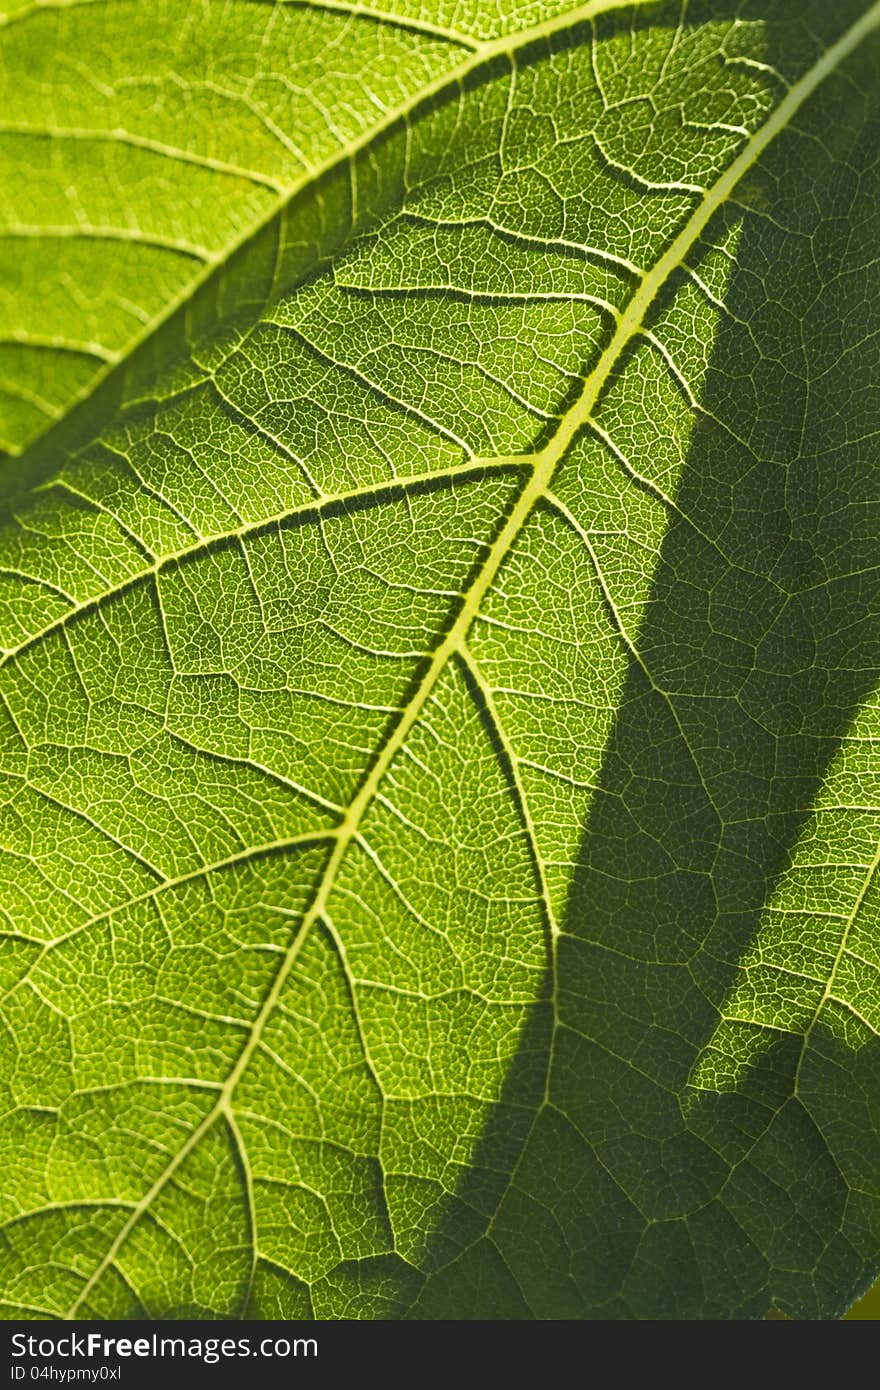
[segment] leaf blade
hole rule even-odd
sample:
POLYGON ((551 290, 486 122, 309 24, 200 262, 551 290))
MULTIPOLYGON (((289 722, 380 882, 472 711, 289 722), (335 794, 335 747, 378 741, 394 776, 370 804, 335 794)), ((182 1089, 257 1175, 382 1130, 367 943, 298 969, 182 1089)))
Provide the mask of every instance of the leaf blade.
MULTIPOLYGON (((250 989, 244 1014, 233 1008, 228 979, 215 1002, 207 989, 199 1047, 205 1069, 199 1081, 218 1097, 190 1126, 183 1145, 123 1218, 111 1216, 103 1254, 85 1271, 82 1253, 70 1255, 76 1290, 62 1306, 70 1314, 154 1308, 163 1295, 148 1267, 158 1261, 172 1270, 177 1302, 160 1304, 165 1311, 259 1307, 250 1292, 257 1230, 263 1229, 256 1286, 281 1299, 277 1273, 287 1268, 297 1307, 308 1284, 310 1305, 320 1315, 334 1314, 358 1297, 366 1310, 409 1306, 417 1295, 411 1268, 415 1261, 427 1277, 425 1299, 440 1297, 442 1308, 459 1307, 475 1281, 503 1306, 551 1317, 568 1305, 576 1316, 590 1310, 660 1309, 665 1316, 711 1315, 717 1305, 727 1317, 754 1310, 768 1294, 757 1261, 749 1254, 750 1301, 736 1302, 737 1270, 725 1272, 720 1303, 694 1304, 687 1273, 691 1256, 682 1237, 673 1253, 683 1274, 672 1305, 664 1304, 655 1287, 638 1285, 651 1261, 620 1240, 604 1278, 620 1280, 616 1296, 584 1275, 563 1293, 564 1252, 538 1288, 516 1245, 524 1229, 532 1240, 540 1227, 533 1211, 523 1222, 509 1219, 510 1197, 534 1163, 535 1137, 554 1129, 546 1163, 562 1173, 568 1154, 626 1231, 635 1237, 644 1218, 617 1176, 609 1189, 600 1162, 591 1170, 570 1115, 564 1122, 552 1098, 562 1055, 575 1075, 590 1075, 590 1066, 576 1059, 571 1011, 577 972, 566 940, 568 982, 562 992, 546 980, 548 907, 567 890, 566 855, 544 854, 539 839, 553 833, 554 814, 533 817, 527 810, 548 769, 560 781, 559 731, 550 719, 507 722, 521 694, 502 679, 503 654, 491 631, 530 633, 513 674, 530 679, 530 662, 546 663, 551 634, 535 642, 534 574, 541 574, 541 554, 553 556, 574 577, 567 588, 584 609, 570 616, 575 634, 591 633, 583 648, 595 652, 598 681, 606 687, 601 717, 595 718, 590 735, 601 762, 629 661, 631 674, 652 684, 653 649, 639 631, 654 560, 641 564, 641 579, 628 594, 625 553, 612 528, 620 525, 619 482, 597 492, 613 523, 607 535, 579 522, 583 486, 596 471, 586 456, 611 441, 626 465, 626 450, 615 444, 624 426, 607 427, 632 385, 650 381, 688 448, 688 409, 664 381, 677 355, 669 345, 676 317, 654 312, 647 334, 644 321, 666 285, 694 251, 702 260, 703 285, 712 278, 713 239, 702 245, 716 214, 792 117, 879 20, 875 5, 799 79, 731 159, 726 135, 715 148, 723 170, 694 210, 692 191, 676 176, 665 182, 678 231, 655 234, 662 252, 639 288, 625 288, 613 327, 599 314, 576 392, 560 393, 559 374, 541 375, 535 358, 501 357, 500 372, 490 356, 497 351, 484 320, 475 342, 483 356, 462 362, 451 357, 441 334, 461 334, 465 319, 447 319, 424 298, 422 330, 438 373, 430 379, 420 366, 429 355, 380 359, 370 344, 385 312, 392 326, 389 343, 401 336, 406 311, 370 308, 363 358, 354 333, 338 362, 323 347, 338 338, 336 289, 320 278, 269 310, 270 332, 295 324, 305 353, 313 346, 325 382, 333 382, 338 398, 368 403, 381 427, 366 430, 371 470, 391 439, 391 422, 406 420, 408 438, 443 437, 443 448, 457 463, 424 467, 399 478, 392 458, 384 452, 385 490, 377 494, 369 472, 346 491, 309 501, 312 468, 300 469, 301 447, 289 448, 280 473, 288 495, 284 506, 259 520, 244 522, 215 465, 204 474, 213 492, 196 479, 219 432, 204 431, 208 414, 173 419, 160 405, 143 420, 124 418, 112 447, 117 458, 162 456, 163 482, 155 493, 169 535, 168 493, 181 499, 194 484, 198 528, 187 518, 194 498, 185 499, 177 520, 196 537, 182 550, 171 550, 159 566, 143 571, 144 554, 154 553, 142 538, 135 560, 141 567, 141 582, 124 577, 112 593, 100 574, 94 607, 78 604, 69 636, 64 615, 52 619, 53 633, 67 643, 53 648, 55 671, 48 679, 40 666, 41 636, 20 655, 33 660, 33 674, 18 676, 19 652, 10 658, 6 700, 31 785, 57 801, 63 821, 78 801, 89 807, 89 843, 76 862, 99 864, 118 849, 144 858, 140 872, 175 877, 172 893, 201 875, 200 861, 247 871, 254 851, 325 839, 335 844, 325 868, 317 871, 315 896, 295 914, 285 908, 293 883, 282 864, 275 890, 271 952, 282 961, 272 976, 248 963, 242 977, 262 980, 262 992, 250 989), (206 1285, 198 1241, 183 1264, 171 1257, 165 1236, 190 1220, 188 1199, 203 1203, 215 1187, 223 1198, 213 1220, 228 1233, 236 1275, 220 1289, 206 1285), (333 789, 322 810, 349 800, 350 809, 338 827, 307 819, 299 793, 312 779, 294 774, 307 766, 333 789), (518 372, 526 386, 505 410, 499 408, 488 429, 475 408, 460 430, 448 426, 476 391, 485 403, 492 382, 504 391, 518 372), (52 708, 64 715, 67 760, 38 751, 47 743, 47 714, 33 703, 41 687, 52 689, 52 708), (355 1066, 364 1074, 348 1099, 338 1100, 320 1048, 338 1033, 339 1069, 353 1078, 355 1066), (99 675, 115 642, 116 650, 142 648, 134 686, 99 675), (479 1158, 483 1126, 500 1118, 506 1134, 501 1176, 479 1158), (344 1126, 374 1128, 349 1156, 356 1192, 348 1195, 333 1145, 345 1150, 344 1126), (267 1101, 273 1087, 282 1087, 286 1105, 305 1133, 273 1131, 267 1101), (337 697, 327 655, 342 651, 359 698, 341 686, 337 697), (166 825, 161 777, 191 785, 166 825), (450 1188, 450 1171, 481 1195, 450 1201, 451 1221, 438 1210, 450 1188), (295 1190, 277 1198, 279 1166, 293 1154, 299 1169, 295 1190), (288 831, 280 837, 272 824, 258 835, 248 804, 272 805, 272 817, 288 831), (390 1040, 403 1035, 420 1041, 411 1068, 402 1067, 390 1040), (541 438, 541 411, 569 396, 547 443, 541 438), (216 1068, 235 1054, 218 1030, 222 1027, 247 1040, 225 1072, 216 1068), (231 1105, 240 1083, 251 1087, 257 1100, 240 1114, 231 1105), (484 933, 489 922, 506 946, 486 955, 479 923, 484 933), (230 1195, 241 1190, 241 1171, 247 1172, 247 1222, 230 1195), (109 770, 120 756, 129 761, 116 795, 109 770), (547 1032, 554 1008, 564 1016, 556 1048, 547 1032), (311 1003, 297 1005, 286 990, 292 975, 311 1003), (289 579, 306 616, 301 624, 290 611, 289 579), (474 821, 473 795, 484 796, 491 811, 474 821), (224 759, 237 767, 237 780, 224 782, 218 770, 224 759), (300 1092, 322 1095, 330 1096, 307 1113, 300 1092), (530 411, 535 442, 530 452, 521 442, 530 411), (520 1289, 507 1286, 496 1262, 502 1258, 520 1289), (396 923, 393 937, 376 932, 381 917, 396 923), (495 468, 479 460, 480 447, 496 450, 495 468), (347 714, 336 719, 324 707, 336 697, 347 714), (422 877, 411 872, 420 844, 431 849, 422 854, 422 877), (442 1289, 451 1268, 461 1275, 457 1289, 442 1289), (509 1069, 519 1077, 512 1101, 505 1088, 509 1069), (465 1056, 459 1036, 474 1038, 475 1056, 465 1056), (297 632, 312 623, 323 645, 297 632), (415 1173, 400 1165, 411 1153, 419 1153, 415 1173), (313 1233, 284 1254, 297 1230, 313 1233), (565 494, 556 505, 547 492, 551 481, 565 494), (167 735, 187 743, 186 755, 179 756, 167 735), (188 454, 197 463, 193 474, 180 476, 188 454), (442 789, 435 805, 424 800, 431 785, 442 789), (451 658, 462 658, 471 677, 470 684, 451 658), (508 611, 521 585, 520 615, 508 611), (174 445, 177 474, 168 466, 169 442, 174 445), (362 728, 353 738, 350 727, 355 710, 362 728), (317 761, 306 751, 309 739, 321 750, 317 761), (425 1247, 425 1227, 431 1229, 435 1250, 425 1247), (512 931, 510 910, 518 912, 518 936, 512 931), (596 432, 584 430, 595 413, 599 418, 596 432), (484 907, 483 882, 495 888, 484 907), (164 710, 164 732, 151 720, 164 710), (548 1056, 555 1059, 548 1084, 545 1078, 548 1056), (644 339, 635 353, 629 349, 636 334, 644 339), (148 1223, 155 1202, 162 1219, 148 1223), (277 785, 270 797, 267 766, 277 785), (335 1114, 329 1132, 324 1110, 335 1114), (500 865, 506 875, 506 891, 498 877, 500 865), (292 1033, 284 1009, 297 1021, 292 1033), (480 1274, 480 1259, 494 1272, 480 1274), (534 576, 523 582, 524 564, 534 576), (252 780, 244 790, 245 765, 252 780), (285 740, 297 751, 282 752, 285 740)), ((221 399, 247 401, 239 419, 254 419, 266 458, 275 461, 284 432, 270 421, 247 366, 265 381, 270 367, 278 384, 283 376, 258 344, 276 343, 285 363, 291 339, 267 336, 265 324, 221 344, 207 375, 224 381, 221 399)), ((151 1088, 157 1084, 145 1060, 174 1079, 173 1054, 149 1020, 149 1004, 127 980, 127 971, 155 972, 160 949, 155 943, 137 968, 138 952, 130 953, 113 989, 129 989, 128 1013, 135 1022, 131 1056, 116 1055, 114 1065, 151 1088)), ((651 495, 641 525, 648 555, 663 544, 665 520, 658 526, 652 507, 674 511, 682 505, 675 472, 656 481, 630 468, 624 508, 628 522, 638 514, 638 496, 651 495)), ((94 481, 107 476, 107 457, 100 449, 71 463, 66 475, 85 502, 87 552, 95 543, 94 481)), ((69 981, 100 970, 101 953, 51 970, 37 966, 37 998, 71 988, 69 981)), ((485 100, 505 129, 518 99, 528 108, 538 79, 518 74, 485 100)), ((670 1200, 688 1205, 695 1185, 709 1195, 725 1165, 703 1138, 696 1175, 670 1200)), ((121 900, 116 868, 102 889, 103 919, 139 909, 147 889, 121 900)), ((418 200, 421 215, 437 215, 455 180, 441 168, 440 178, 429 182, 418 200)), ((126 575, 118 557, 127 548, 122 527, 108 531, 100 569, 126 575)), ((148 930, 174 938, 160 911, 158 921, 126 923, 118 947, 148 930)), ((158 996, 176 1009, 188 986, 178 965, 158 996)), ((534 65, 561 82, 570 50, 538 56, 534 65)), ((195 914, 181 934, 180 959, 200 959, 195 914)), ((82 1052, 95 1016, 67 1004, 82 1052)), ((660 689, 668 716, 687 745, 677 694, 660 689)), ((670 65, 681 37, 677 29, 657 44, 670 65)), ((120 498, 131 500, 129 491, 116 480, 114 502, 99 514, 115 520, 120 498)), ((540 328, 542 350, 559 328, 550 308, 540 328)), ((40 1009, 23 990, 15 1007, 38 1009, 16 1027, 32 1027, 40 1009)), ((588 797, 600 767, 571 779, 588 797)), ((585 809, 582 794, 568 826, 568 834, 579 832, 585 809)), ((140 1121, 146 1135, 161 1109, 147 1102, 140 1121)), ((62 531, 68 544, 75 512, 66 500, 62 531)), ((26 505, 31 527, 44 501, 38 493, 26 505)), ((364 274, 364 242, 355 249, 355 281, 364 274)), ((595 1217, 575 1208, 575 1228, 589 1229, 595 1217)), ((425 139, 427 149, 443 130, 443 110, 425 139)), ((34 549, 36 566, 51 564, 42 541, 34 549)), ((552 1258, 553 1236, 547 1239, 535 1267, 552 1258)), ((698 783, 705 754, 690 753, 698 783)), ((672 305, 678 312, 685 301, 677 281, 672 305)), ((660 1042, 644 1076, 663 1061, 660 1042)), ((564 348, 551 362, 565 375, 564 348)), ((640 444, 652 469, 663 462, 640 444)), ((367 264, 383 254, 366 244, 367 264)), ((633 1167, 626 1152, 611 1167, 633 1167)), ((76 1086, 63 1103, 77 1110, 76 1086)), ((225 907, 226 923, 237 920, 235 906, 225 907)), ((481 88, 466 96, 479 109, 481 88)), ((702 1221, 702 1197, 691 1219, 702 1221)), ((54 909, 62 919, 71 909, 63 904, 54 909)), ((647 914, 644 930, 661 919, 647 914)), ((616 34, 606 32, 610 56, 616 34)), ((657 37, 648 31, 646 54, 657 37)), ((222 415, 226 432, 235 416, 222 415)), ((554 805, 540 792, 542 809, 554 805)), ((585 694, 591 683, 577 675, 585 694)), ((556 675, 566 675, 559 655, 556 675)), ((350 451, 339 452, 349 469, 350 451)), ((597 1249, 608 1238, 596 1233, 597 1249)))

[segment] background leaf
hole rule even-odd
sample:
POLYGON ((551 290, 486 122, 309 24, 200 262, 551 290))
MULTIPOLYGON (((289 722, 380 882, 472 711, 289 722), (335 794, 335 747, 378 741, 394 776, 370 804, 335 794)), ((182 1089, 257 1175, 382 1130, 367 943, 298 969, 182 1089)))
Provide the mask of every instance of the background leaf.
POLYGON ((878 1269, 876 674, 876 388, 880 5, 780 3, 582 7, 577 10, 370 13, 325 5, 25 6, 7 15, 8 160, 30 171, 8 216, 6 517, 2 529, 2 801, 4 1305, 6 1316, 657 1317, 839 1316, 878 1269))

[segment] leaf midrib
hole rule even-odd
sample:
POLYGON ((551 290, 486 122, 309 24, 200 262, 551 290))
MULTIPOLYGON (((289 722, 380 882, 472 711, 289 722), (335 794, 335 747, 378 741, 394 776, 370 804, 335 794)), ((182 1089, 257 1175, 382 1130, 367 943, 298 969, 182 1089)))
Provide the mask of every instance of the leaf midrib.
MULTIPOLYGON (((467 663, 466 634, 499 570, 535 505, 548 493, 556 470, 578 431, 588 424, 604 386, 659 293, 702 234, 710 220, 771 143, 789 125, 803 104, 880 22, 880 0, 876 1, 802 76, 758 130, 747 141, 729 167, 710 188, 653 270, 648 272, 620 317, 615 333, 554 435, 540 452, 516 461, 531 465, 531 475, 463 598, 458 615, 434 654, 425 673, 337 829, 335 843, 309 909, 305 913, 241 1051, 216 1102, 150 1188, 119 1232, 65 1315, 72 1319, 111 1264, 142 1216, 202 1138, 219 1121, 225 1119, 234 1143, 241 1144, 232 1106, 233 1094, 253 1055, 313 925, 321 920, 349 846, 359 836, 361 823, 383 779, 453 655, 467 663)), ((259 1251, 256 1228, 252 1232, 254 1259, 259 1251)), ((530 816, 526 815, 526 831, 534 842, 530 816)), ((241 1149, 241 1159, 247 1168, 247 1155, 241 1149)), ((596 5, 581 7, 596 12, 596 5)))

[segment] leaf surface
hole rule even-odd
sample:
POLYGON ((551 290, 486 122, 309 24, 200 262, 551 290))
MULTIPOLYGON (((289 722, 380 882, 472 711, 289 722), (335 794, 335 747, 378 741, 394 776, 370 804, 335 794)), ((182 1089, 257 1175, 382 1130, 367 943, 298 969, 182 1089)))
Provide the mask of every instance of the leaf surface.
POLYGON ((528 5, 499 19, 488 7, 201 4, 86 3, 7 7, 3 151, 12 168, 3 295, 7 509, 0 533, 0 889, 4 1314, 79 1317, 195 1316, 720 1318, 840 1315, 880 1265, 876 523, 880 4, 528 5))

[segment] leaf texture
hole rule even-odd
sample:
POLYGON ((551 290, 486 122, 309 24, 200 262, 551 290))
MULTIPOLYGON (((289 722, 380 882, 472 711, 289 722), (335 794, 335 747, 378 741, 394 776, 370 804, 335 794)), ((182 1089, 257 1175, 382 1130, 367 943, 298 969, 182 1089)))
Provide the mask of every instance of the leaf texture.
POLYGON ((2 357, 5 514, 0 531, 0 810, 2 1293, 3 1316, 716 1318, 840 1316, 880 1267, 877 494, 880 4, 788 2, 486 6, 214 3, 7 3, 4 48, 2 357))

